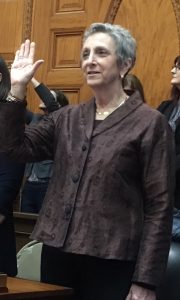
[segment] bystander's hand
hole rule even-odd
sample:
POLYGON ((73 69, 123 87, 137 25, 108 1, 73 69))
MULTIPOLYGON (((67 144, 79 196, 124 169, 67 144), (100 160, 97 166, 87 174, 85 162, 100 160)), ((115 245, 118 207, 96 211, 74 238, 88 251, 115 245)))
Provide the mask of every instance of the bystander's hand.
POLYGON ((156 296, 155 291, 153 291, 149 289, 144 288, 135 284, 132 284, 132 285, 129 292, 128 297, 127 295, 126 300, 156 300, 156 296))

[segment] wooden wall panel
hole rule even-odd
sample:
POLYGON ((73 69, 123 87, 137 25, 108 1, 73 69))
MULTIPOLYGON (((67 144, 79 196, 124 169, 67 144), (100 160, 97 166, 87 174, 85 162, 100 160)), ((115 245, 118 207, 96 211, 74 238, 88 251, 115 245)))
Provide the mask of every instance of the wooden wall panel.
POLYGON ((85 10, 85 0, 58 0, 56 3, 57 11, 60 12, 76 11, 85 10))
POLYGON ((78 31, 74 32, 60 33, 53 32, 53 38, 52 40, 53 48, 51 60, 52 63, 51 68, 54 69, 69 68, 71 67, 76 68, 80 68, 80 56, 81 46, 82 36, 82 32, 76 32, 78 31))
MULTIPOLYGON (((147 101, 151 106, 156 107, 163 99, 167 99, 169 96, 171 87, 170 83, 171 75, 170 71, 175 56, 179 54, 179 37, 178 26, 175 13, 178 13, 177 5, 170 0, 158 0, 154 1, 144 0, 123 0, 120 5, 114 21, 116 23, 126 27, 133 33, 138 43, 137 59, 135 67, 133 71, 141 80, 143 84, 147 101)), ((175 2, 180 4, 179 0, 175 2)))
POLYGON ((0 35, 1 39, 0 48, 0 53, 6 60, 9 65, 11 63, 14 56, 14 53, 17 47, 21 43, 23 30, 23 18, 24 4, 23 0, 1 0, 0 3, 0 18, 1 22, 0 29, 0 35))

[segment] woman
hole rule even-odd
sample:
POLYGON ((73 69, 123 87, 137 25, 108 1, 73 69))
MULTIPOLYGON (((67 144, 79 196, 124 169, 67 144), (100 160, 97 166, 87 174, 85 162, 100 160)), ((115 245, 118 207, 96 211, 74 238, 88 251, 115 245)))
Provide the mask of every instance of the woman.
POLYGON ((124 78, 122 83, 123 85, 124 90, 128 96, 131 96, 134 92, 138 90, 144 102, 147 102, 145 101, 144 90, 141 82, 137 76, 133 74, 127 74, 124 78))
POLYGON ((26 85, 42 62, 42 59, 33 63, 35 44, 27 40, 16 53, 11 72, 11 93, 7 98, 5 103, 0 103, 0 132, 6 132, 7 140, 0 133, 0 141, 4 150, 12 157, 28 161, 37 160, 41 157, 54 159, 53 172, 38 220, 32 237, 43 242, 41 266, 41 281, 74 287, 74 299, 93 300, 109 299, 120 300, 155 300, 155 287, 159 284, 165 270, 170 242, 172 214, 172 192, 169 180, 173 171, 172 156, 172 135, 166 120, 163 115, 144 104, 137 91, 129 98, 122 88, 122 79, 135 63, 136 42, 127 30, 117 25, 94 23, 85 31, 81 55, 81 66, 86 81, 94 93, 94 97, 89 101, 75 106, 69 105, 53 113, 33 127, 23 128, 24 118, 26 85), (13 109, 17 119, 5 121, 13 109))
MULTIPOLYGON (((22 179, 24 172, 24 165, 11 160, 2 152, 0 155, 0 272, 5 273, 10 276, 14 276, 17 274, 16 255, 16 248, 14 228, 13 217, 13 202, 16 198, 18 194, 21 184, 22 179)), ((0 99, 5 100, 9 92, 11 87, 10 76, 9 71, 3 58, 0 56, 0 99)))
POLYGON ((175 201, 174 204, 175 208, 174 211, 173 224, 172 237, 174 241, 180 241, 180 56, 177 56, 174 61, 174 64, 171 71, 172 75, 172 79, 171 82, 172 86, 171 93, 171 99, 169 100, 163 101, 158 108, 159 111, 165 115, 174 133, 175 142, 176 150, 176 174, 175 193, 174 197, 175 201))

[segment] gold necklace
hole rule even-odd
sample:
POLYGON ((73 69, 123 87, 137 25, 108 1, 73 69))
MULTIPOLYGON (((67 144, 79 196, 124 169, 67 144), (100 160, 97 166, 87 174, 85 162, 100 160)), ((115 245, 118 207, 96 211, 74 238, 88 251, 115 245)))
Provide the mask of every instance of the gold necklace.
POLYGON ((123 105, 128 98, 128 96, 126 96, 124 100, 115 108, 108 109, 110 110, 108 111, 99 111, 96 107, 96 113, 97 115, 101 115, 108 116, 110 114, 122 105, 123 105))

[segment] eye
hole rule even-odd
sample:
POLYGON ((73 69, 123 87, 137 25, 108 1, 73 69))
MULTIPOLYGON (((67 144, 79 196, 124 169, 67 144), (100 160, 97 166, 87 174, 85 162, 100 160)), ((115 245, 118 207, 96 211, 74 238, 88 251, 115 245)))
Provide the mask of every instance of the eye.
POLYGON ((82 52, 82 58, 83 60, 87 59, 89 55, 89 51, 87 50, 86 50, 82 52))
POLYGON ((110 53, 106 50, 108 49, 102 48, 97 48, 96 51, 97 54, 101 56, 106 56, 110 53))
POLYGON ((172 68, 173 70, 175 68, 176 71, 179 71, 180 70, 180 66, 178 65, 173 65, 172 68))

